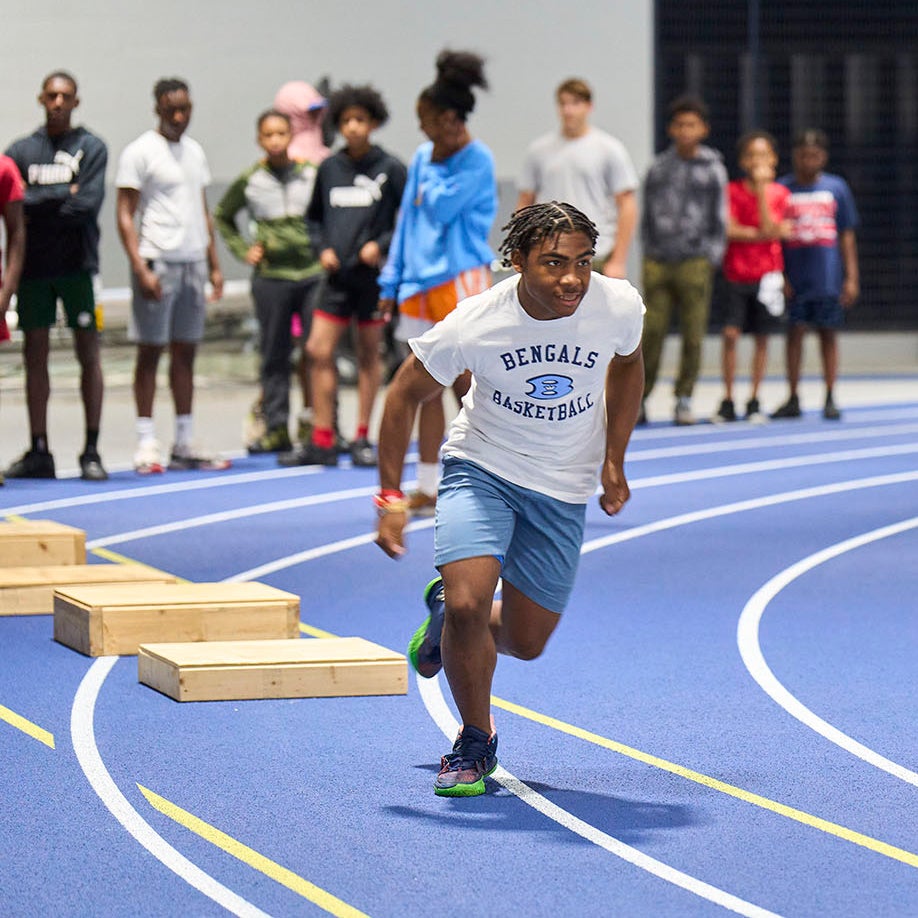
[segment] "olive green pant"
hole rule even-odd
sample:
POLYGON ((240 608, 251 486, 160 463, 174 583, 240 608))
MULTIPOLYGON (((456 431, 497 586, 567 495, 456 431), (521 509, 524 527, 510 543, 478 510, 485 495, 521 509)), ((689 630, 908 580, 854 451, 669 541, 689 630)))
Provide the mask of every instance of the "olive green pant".
POLYGON ((643 296, 646 307, 642 345, 645 368, 644 398, 650 394, 656 382, 664 341, 671 324, 673 309, 677 309, 682 343, 678 374, 674 389, 676 398, 691 396, 699 372, 702 345, 707 329, 709 316, 713 273, 711 263, 704 257, 666 263, 645 258, 643 262, 643 296))

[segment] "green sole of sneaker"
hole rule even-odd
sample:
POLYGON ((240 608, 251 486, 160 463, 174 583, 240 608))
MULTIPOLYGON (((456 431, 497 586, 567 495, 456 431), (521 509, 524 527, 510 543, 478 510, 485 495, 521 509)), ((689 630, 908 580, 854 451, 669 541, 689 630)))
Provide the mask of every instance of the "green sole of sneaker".
POLYGON ((430 620, 430 616, 428 615, 409 641, 407 652, 411 665, 416 672, 419 672, 418 651, 425 637, 428 624, 430 620))
POLYGON ((483 778, 489 777, 496 770, 498 762, 495 762, 494 766, 484 775, 478 780, 470 784, 459 784, 448 787, 442 788, 435 786, 435 795, 447 797, 469 797, 482 795, 486 793, 486 786, 483 778))

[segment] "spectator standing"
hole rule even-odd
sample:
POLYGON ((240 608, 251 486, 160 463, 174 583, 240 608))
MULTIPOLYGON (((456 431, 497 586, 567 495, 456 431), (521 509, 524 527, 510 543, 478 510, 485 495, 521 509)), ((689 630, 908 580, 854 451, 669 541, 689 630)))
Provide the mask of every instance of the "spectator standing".
MULTIPOLYGON (((671 323, 673 309, 678 310, 681 350, 675 389, 674 421, 678 425, 695 424, 691 400, 701 361, 702 344, 708 327, 713 273, 722 260, 726 244, 726 196, 727 174, 719 152, 703 144, 709 132, 708 108, 702 100, 684 95, 670 105, 668 131, 673 144, 655 159, 646 176, 641 217, 641 235, 643 247, 643 293, 646 310, 642 345, 645 367, 644 401, 650 396, 656 381, 664 342, 671 323)), ((646 421, 646 413, 642 404, 641 421, 646 421)))
POLYGON ((746 405, 745 419, 755 423, 765 422, 758 398, 758 391, 766 369, 769 333, 778 327, 778 319, 784 312, 782 239, 790 229, 785 220, 788 190, 774 180, 778 159, 777 142, 767 131, 753 130, 743 135, 737 143, 738 162, 745 177, 730 182, 728 188, 728 241, 723 270, 729 286, 722 335, 722 371, 725 395, 713 420, 717 422, 735 421, 737 417, 733 397, 737 344, 741 334, 746 331, 754 336, 750 397, 746 405))
POLYGON ((168 467, 178 470, 222 470, 231 463, 207 455, 196 448, 193 441, 194 363, 198 344, 203 336, 206 310, 205 286, 209 278, 214 300, 222 297, 223 277, 217 257, 212 223, 204 193, 212 178, 202 146, 185 134, 193 111, 189 85, 179 78, 164 78, 155 84, 153 93, 158 124, 127 146, 120 156, 116 178, 118 230, 131 267, 133 296, 130 330, 137 345, 134 381, 137 447, 134 457, 134 469, 142 475, 164 471, 153 418, 157 368, 164 348, 170 348, 169 378, 175 413, 175 435, 168 467))
POLYGON ((627 272, 627 257, 637 224, 638 211, 636 193, 639 181, 630 156, 620 140, 590 124, 593 105, 591 88, 583 79, 573 78, 560 83, 555 93, 561 130, 540 137, 528 148, 519 185, 517 209, 539 202, 559 201, 569 203, 586 213, 597 225, 599 232, 595 269, 606 276, 624 278, 627 272))
POLYGON ((833 390, 838 370, 838 329, 843 325, 846 311, 854 306, 860 294, 856 230, 859 220, 853 194, 843 178, 823 171, 828 161, 829 143, 824 131, 810 128, 802 131, 795 137, 792 154, 793 172, 778 179, 790 192, 787 215, 791 229, 784 241, 786 288, 788 296, 788 326, 786 342, 786 370, 790 393, 787 401, 772 414, 773 418, 795 418, 801 415, 798 393, 804 336, 807 327, 815 328, 819 337, 825 392, 823 417, 829 420, 839 420, 842 414, 835 403, 833 390))
POLYGON ((44 79, 38 100, 45 112, 45 124, 29 136, 15 141, 6 152, 17 166, 25 183, 24 211, 27 229, 25 261, 17 294, 18 325, 22 331, 31 445, 24 455, 6 470, 7 478, 55 478, 55 462, 48 443, 47 410, 50 393, 49 361, 50 329, 56 322, 58 299, 63 305, 81 372, 80 390, 85 418, 85 444, 79 460, 83 480, 102 481, 108 478, 97 450, 104 388, 92 277, 98 272, 99 214, 103 201, 107 151, 105 143, 85 128, 72 126, 72 115, 80 103, 76 79, 65 71, 55 71, 44 79))

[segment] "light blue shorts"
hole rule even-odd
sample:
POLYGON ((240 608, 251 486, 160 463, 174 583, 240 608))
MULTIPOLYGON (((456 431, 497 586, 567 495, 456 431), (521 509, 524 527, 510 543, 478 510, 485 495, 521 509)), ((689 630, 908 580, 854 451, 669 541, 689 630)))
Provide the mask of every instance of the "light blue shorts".
POLYGON ((503 562, 501 576, 528 597, 551 612, 563 613, 572 590, 579 562, 584 528, 586 505, 567 503, 509 482, 466 460, 447 456, 443 463, 443 474, 438 492, 435 532, 435 563, 438 568, 447 563, 474 557, 495 556, 503 562))

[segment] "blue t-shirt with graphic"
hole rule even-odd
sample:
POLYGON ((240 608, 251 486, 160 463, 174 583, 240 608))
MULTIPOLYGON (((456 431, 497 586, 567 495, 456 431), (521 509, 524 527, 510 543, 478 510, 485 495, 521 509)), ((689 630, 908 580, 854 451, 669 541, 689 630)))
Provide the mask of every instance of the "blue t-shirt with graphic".
POLYGON ((792 223, 791 235, 783 243, 786 275, 798 301, 837 300, 841 292, 844 277, 843 264, 838 238, 844 231, 857 227, 859 220, 853 196, 848 184, 839 176, 823 172, 812 185, 800 185, 792 174, 781 177, 778 181, 791 191, 784 218, 792 223))

